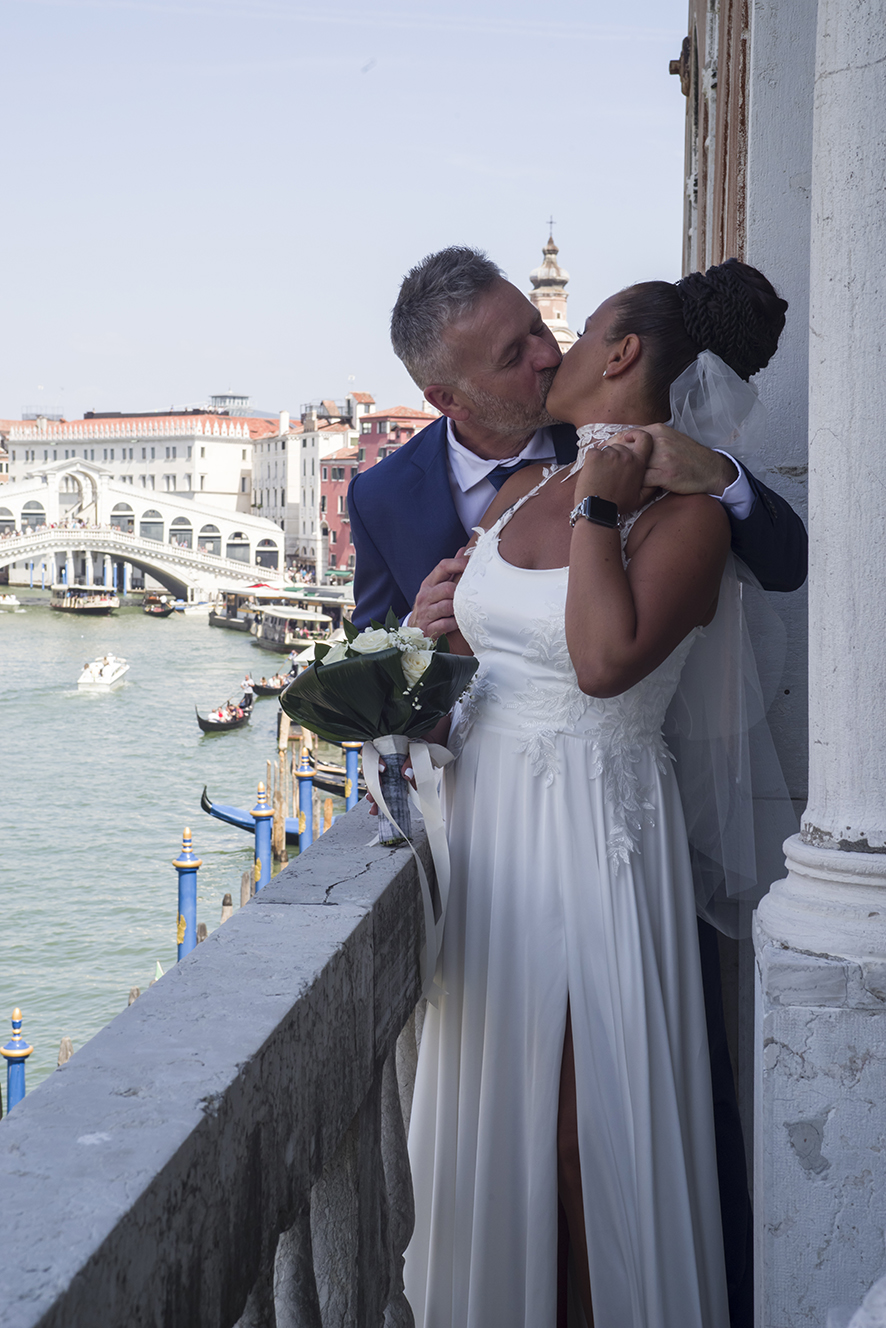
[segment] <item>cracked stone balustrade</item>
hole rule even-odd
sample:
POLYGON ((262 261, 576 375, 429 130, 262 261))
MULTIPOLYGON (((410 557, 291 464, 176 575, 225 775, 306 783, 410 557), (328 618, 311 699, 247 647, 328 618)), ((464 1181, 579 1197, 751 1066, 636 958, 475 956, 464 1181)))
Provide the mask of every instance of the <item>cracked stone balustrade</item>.
POLYGON ((775 884, 757 912, 755 941, 757 971, 755 1212, 757 1225, 757 1328, 821 1328, 835 1306, 858 1305, 886 1267, 886 1151, 883 1146, 886 1075, 886 547, 882 443, 886 406, 882 343, 886 317, 886 155, 882 114, 886 99, 886 5, 883 0, 819 0, 813 133, 810 323, 810 708, 809 799, 800 834, 786 844, 787 878, 775 884))
MULTIPOLYGON (((402 1255, 412 1231, 413 1205, 405 1134, 416 1058, 422 908, 414 863, 409 850, 368 847, 375 827, 361 803, 0 1121, 0 1241, 5 1269, 15 1269, 0 1306, 2 1328, 234 1328, 412 1328, 413 1317, 402 1290, 402 1255)), ((418 847, 430 872, 426 844, 418 847)))

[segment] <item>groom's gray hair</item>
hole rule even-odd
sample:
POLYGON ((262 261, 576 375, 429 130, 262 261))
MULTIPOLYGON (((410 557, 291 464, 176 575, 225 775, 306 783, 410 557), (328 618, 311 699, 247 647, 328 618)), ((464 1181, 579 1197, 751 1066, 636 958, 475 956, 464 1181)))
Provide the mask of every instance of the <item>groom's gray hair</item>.
POLYGON ((427 257, 410 271, 404 279, 392 314, 391 335, 393 348, 414 381, 422 390, 430 383, 453 383, 455 374, 452 353, 443 340, 446 329, 471 309, 496 280, 505 276, 483 251, 464 246, 452 246, 427 257))

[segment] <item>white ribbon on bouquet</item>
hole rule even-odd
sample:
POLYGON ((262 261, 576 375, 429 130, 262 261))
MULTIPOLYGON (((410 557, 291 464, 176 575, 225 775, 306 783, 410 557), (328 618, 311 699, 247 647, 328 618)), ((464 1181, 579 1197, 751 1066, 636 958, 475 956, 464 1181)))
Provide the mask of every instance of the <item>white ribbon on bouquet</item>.
POLYGON ((421 890, 424 918, 425 940, 420 959, 422 995, 435 1003, 442 991, 434 982, 441 945, 450 886, 450 861, 436 771, 455 758, 447 748, 421 740, 410 740, 403 735, 390 735, 364 742, 362 750, 363 773, 367 787, 380 810, 406 842, 415 858, 421 890), (409 754, 416 786, 409 785, 409 798, 424 820, 439 893, 440 917, 435 919, 430 885, 423 864, 411 841, 394 819, 383 796, 380 781, 380 759, 394 754, 409 754))

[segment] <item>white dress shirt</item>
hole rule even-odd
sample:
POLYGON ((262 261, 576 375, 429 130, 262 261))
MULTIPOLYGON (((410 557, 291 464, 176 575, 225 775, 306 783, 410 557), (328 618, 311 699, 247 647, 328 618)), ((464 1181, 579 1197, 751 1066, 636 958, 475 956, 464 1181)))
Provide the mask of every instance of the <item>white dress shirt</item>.
POLYGON ((452 421, 447 419, 447 460, 451 491, 455 508, 462 523, 468 533, 472 532, 495 497, 497 490, 486 476, 499 465, 509 466, 521 460, 541 461, 554 459, 555 451, 549 428, 539 429, 520 452, 512 458, 501 460, 481 458, 460 443, 456 438, 452 421))

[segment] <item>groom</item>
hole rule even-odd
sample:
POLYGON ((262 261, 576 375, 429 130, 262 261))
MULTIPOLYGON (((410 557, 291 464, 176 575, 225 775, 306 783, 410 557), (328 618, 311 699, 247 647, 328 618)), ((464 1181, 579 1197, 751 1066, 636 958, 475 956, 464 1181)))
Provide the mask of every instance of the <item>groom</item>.
MULTIPOLYGON (((455 246, 428 257, 405 277, 391 322, 394 349, 441 417, 378 466, 358 475, 350 484, 348 506, 356 558, 354 623, 361 627, 384 617, 389 607, 431 636, 456 630, 451 598, 464 560, 456 557, 507 476, 520 466, 547 459, 569 464, 578 455, 575 429, 552 420, 543 404, 562 353, 538 311, 481 252, 455 246)), ((652 425, 654 447, 644 484, 682 493, 706 492, 722 500, 730 518, 733 551, 751 568, 765 589, 788 591, 800 587, 806 576, 806 532, 800 519, 784 500, 724 453, 713 452, 665 426, 652 425)), ((722 1011, 716 932, 703 922, 698 923, 710 1046, 721 1200, 732 1328, 751 1328, 753 1317, 751 1222, 743 1144, 722 1011)))

